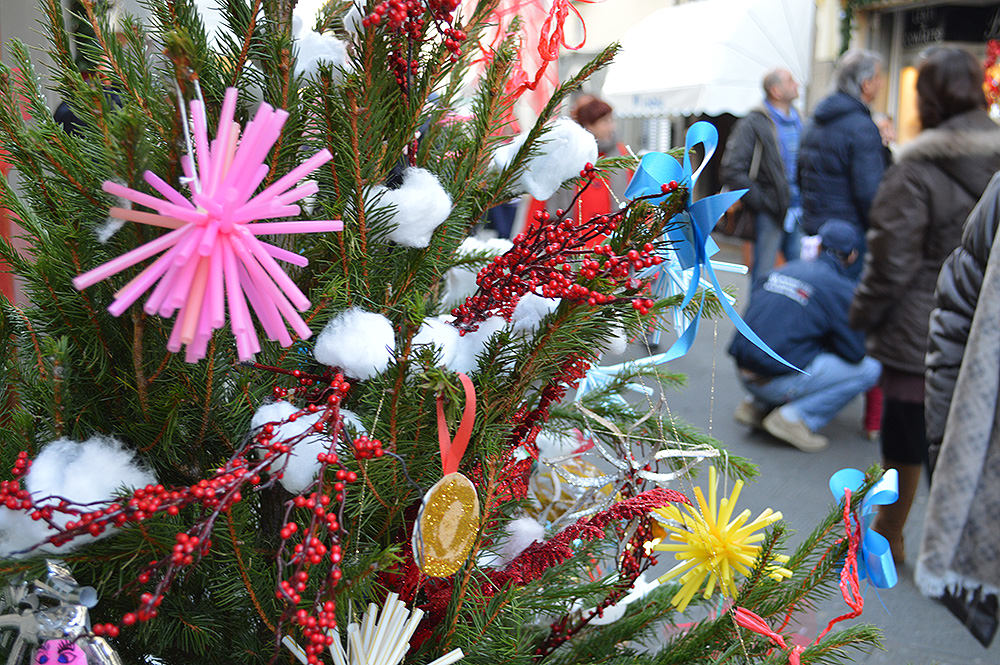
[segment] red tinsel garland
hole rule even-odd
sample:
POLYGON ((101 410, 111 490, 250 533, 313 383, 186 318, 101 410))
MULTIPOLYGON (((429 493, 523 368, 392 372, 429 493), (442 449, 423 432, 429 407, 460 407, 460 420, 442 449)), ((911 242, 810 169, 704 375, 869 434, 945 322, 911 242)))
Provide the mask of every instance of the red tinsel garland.
POLYGON ((569 559, 574 555, 573 544, 577 539, 587 542, 604 536, 606 527, 613 522, 627 522, 647 515, 654 510, 670 502, 690 503, 689 499, 682 493, 667 488, 656 488, 614 504, 606 510, 581 519, 547 541, 532 543, 503 570, 490 575, 490 579, 498 585, 513 584, 524 585, 540 577, 544 571, 569 559))

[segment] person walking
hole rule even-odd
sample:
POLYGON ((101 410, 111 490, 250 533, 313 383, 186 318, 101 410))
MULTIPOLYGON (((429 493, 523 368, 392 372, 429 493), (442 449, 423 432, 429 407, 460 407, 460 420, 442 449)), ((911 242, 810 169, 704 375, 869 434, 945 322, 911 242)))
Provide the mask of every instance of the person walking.
POLYGON ((815 433, 854 397, 875 385, 880 375, 880 363, 865 355, 864 336, 848 326, 847 313, 855 284, 846 274, 857 257, 861 239, 852 223, 830 219, 820 230, 820 253, 814 260, 796 260, 772 272, 753 289, 745 318, 746 323, 781 357, 805 371, 798 372, 776 361, 738 332, 727 350, 736 362, 740 379, 750 396, 738 406, 734 416, 737 421, 752 427, 760 427, 779 439, 803 451, 815 453, 829 445, 825 436, 815 433))
POLYGON ((997 426, 1000 395, 1000 291, 1000 252, 992 252, 1000 225, 1000 174, 995 175, 965 224, 961 245, 947 259, 939 275, 935 295, 935 309, 930 313, 925 383, 925 420, 934 471, 920 552, 915 570, 915 581, 924 595, 941 599, 986 647, 990 643, 998 625, 996 589, 1000 588, 1000 548, 994 507, 1000 500, 1000 430, 997 426))
POLYGON ((838 61, 835 72, 835 91, 818 103, 811 120, 803 131, 798 160, 798 178, 803 205, 802 228, 812 236, 828 219, 839 219, 850 222, 863 234, 867 228, 870 208, 886 166, 882 139, 878 128, 872 120, 869 106, 879 94, 883 84, 881 58, 873 52, 858 49, 848 51, 838 61))
POLYGON ((801 239, 798 222, 801 212, 801 200, 795 176, 802 123, 792 103, 798 97, 799 85, 787 69, 775 69, 766 74, 762 82, 765 98, 761 106, 752 110, 737 122, 727 143, 721 166, 721 180, 731 189, 749 189, 741 202, 753 217, 755 240, 750 277, 752 285, 773 270, 779 249, 787 262, 798 259, 801 239))
POLYGON ((887 172, 872 206, 870 228, 867 239, 869 251, 850 312, 850 325, 866 332, 869 353, 882 363, 884 401, 880 440, 884 467, 899 470, 899 501, 881 508, 873 527, 889 540, 896 562, 904 561, 903 528, 919 483, 921 465, 927 462, 927 444, 924 421, 924 358, 935 283, 944 260, 960 244, 964 222, 992 176, 1000 167, 1000 128, 988 116, 982 86, 983 68, 972 55, 958 48, 935 48, 919 67, 917 82, 918 113, 923 130, 915 139, 901 147, 896 164, 887 172))

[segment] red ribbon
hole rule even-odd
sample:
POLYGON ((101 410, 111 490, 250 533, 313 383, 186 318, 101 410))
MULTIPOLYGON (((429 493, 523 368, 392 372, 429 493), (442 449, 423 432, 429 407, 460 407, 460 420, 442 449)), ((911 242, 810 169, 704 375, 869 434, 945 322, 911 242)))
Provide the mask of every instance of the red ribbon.
POLYGON ((476 391, 471 379, 463 373, 457 373, 465 392, 465 405, 461 421, 453 441, 450 436, 443 408, 443 393, 438 395, 436 400, 437 418, 439 445, 444 475, 457 472, 461 460, 469 442, 474 422, 476 409, 476 391))
MULTIPOLYGON (((734 620, 739 626, 756 633, 769 638, 778 646, 783 650, 788 649, 788 646, 783 636, 771 630, 763 618, 748 609, 740 607, 735 607, 733 614, 734 620)), ((800 655, 805 649, 801 646, 795 644, 789 654, 789 665, 800 665, 800 655)))
MULTIPOLYGON (((851 489, 845 489, 844 525, 848 542, 848 550, 844 566, 840 576, 840 586, 844 600, 852 611, 832 619, 816 639, 814 644, 818 644, 837 622, 859 616, 863 611, 864 600, 860 592, 857 558, 861 539, 861 523, 851 510, 851 489), (855 525, 852 530, 852 518, 855 525)), ((763 618, 746 608, 736 607, 733 613, 734 620, 739 626, 768 638, 783 650, 788 649, 785 639, 770 628, 763 618)), ((800 665, 800 655, 805 649, 800 645, 795 645, 790 652, 788 660, 789 665, 800 665)))
POLYGON ((848 550, 844 566, 842 570, 839 583, 844 601, 852 610, 831 620, 817 639, 817 643, 827 634, 836 623, 859 616, 863 612, 864 599, 860 592, 860 585, 858 573, 858 555, 861 539, 861 523, 851 510, 851 490, 845 487, 844 521, 846 536, 848 540, 848 550), (851 524, 852 518, 856 526, 852 529, 851 524))
MULTIPOLYGON (((586 41, 586 25, 578 9, 568 0, 555 0, 541 28, 537 50, 542 63, 533 80, 528 80, 527 74, 519 66, 513 77, 519 81, 517 87, 512 94, 515 99, 527 90, 535 90, 541 81, 550 62, 558 60, 560 46, 570 50, 578 50, 583 47, 586 41), (570 10, 579 18, 582 27, 583 35, 579 44, 571 46, 565 42, 564 25, 570 10)), ((599 0, 580 0, 591 4, 599 0)))

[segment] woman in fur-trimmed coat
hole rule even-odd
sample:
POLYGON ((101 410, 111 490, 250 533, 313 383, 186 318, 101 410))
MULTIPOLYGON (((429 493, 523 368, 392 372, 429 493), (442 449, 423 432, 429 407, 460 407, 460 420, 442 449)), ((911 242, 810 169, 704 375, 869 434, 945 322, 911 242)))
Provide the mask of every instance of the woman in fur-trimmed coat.
POLYGON ((957 48, 941 48, 933 52, 920 67, 917 84, 918 109, 923 131, 900 151, 897 164, 888 170, 882 181, 872 207, 867 238, 869 251, 850 312, 850 325, 865 331, 869 353, 883 364, 882 385, 885 397, 881 431, 883 466, 900 470, 900 498, 895 504, 883 506, 873 527, 889 539, 896 562, 903 560, 902 529, 919 482, 921 467, 927 460, 927 445, 924 426, 924 359, 935 284, 943 262, 961 242, 963 223, 1000 165, 1000 128, 988 117, 982 87, 983 69, 971 54, 957 48))

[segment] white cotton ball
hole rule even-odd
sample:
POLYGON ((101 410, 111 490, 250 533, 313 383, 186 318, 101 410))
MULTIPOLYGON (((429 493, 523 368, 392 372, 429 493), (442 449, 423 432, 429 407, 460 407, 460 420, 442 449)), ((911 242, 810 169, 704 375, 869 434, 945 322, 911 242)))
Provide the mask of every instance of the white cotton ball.
POLYGON ((402 185, 396 189, 391 189, 381 186, 373 188, 371 195, 372 199, 381 195, 380 206, 393 206, 391 221, 394 227, 388 234, 387 238, 401 245, 417 248, 427 247, 435 229, 446 220, 451 212, 452 206, 451 198, 434 175, 425 169, 410 167, 404 171, 402 185))
POLYGON ((384 316, 357 308, 352 308, 342 312, 329 322, 316 339, 314 354, 315 359, 324 365, 340 367, 348 376, 363 380, 370 379, 386 369, 394 356, 395 340, 392 323, 384 316))
MULTIPOLYGON (((14 554, 39 543, 54 533, 42 521, 33 521, 27 513, 0 508, 0 558, 18 558, 31 555, 30 553, 20 554, 14 554)), ((48 552, 56 552, 65 551, 71 548, 69 544, 57 548, 48 544, 39 549, 48 552)), ((88 537, 78 539, 75 544, 82 544, 88 537)))
POLYGON ((313 426, 322 417, 321 413, 299 415, 295 422, 286 422, 291 415, 297 413, 301 410, 287 401, 278 401, 260 407, 251 419, 251 426, 254 430, 268 423, 274 423, 273 441, 282 441, 296 439, 294 446, 288 455, 286 465, 284 455, 274 464, 276 470, 285 464, 284 476, 278 481, 286 490, 294 494, 298 494, 305 490, 313 481, 318 473, 321 465, 317 458, 318 454, 329 452, 331 441, 322 434, 314 431, 313 426))
POLYGON ((536 436, 535 443, 539 452, 539 459, 544 460, 549 460, 563 457, 572 453, 581 446, 581 442, 579 438, 571 433, 559 432, 548 429, 542 429, 536 436))
POLYGON ((627 351, 628 337, 623 326, 616 326, 613 331, 614 335, 609 342, 607 353, 614 355, 622 355, 627 351))
POLYGON ((339 412, 345 426, 347 426, 347 431, 351 434, 356 435, 367 434, 367 429, 362 422, 359 416, 353 412, 349 410, 341 408, 339 412))
MULTIPOLYGON (((463 266, 451 268, 446 272, 444 278, 444 291, 441 302, 449 309, 462 303, 477 290, 476 278, 478 273, 478 269, 463 266)), ((486 253, 492 256, 498 256, 504 254, 512 248, 513 244, 510 240, 499 238, 493 238, 484 241, 474 237, 468 237, 460 244, 456 251, 457 255, 462 256, 477 253, 486 253)))
POLYGON ((292 32, 294 36, 296 51, 295 74, 303 76, 311 76, 317 73, 321 61, 334 65, 334 79, 338 78, 337 71, 351 68, 345 42, 328 33, 320 34, 312 29, 316 22, 317 12, 321 5, 313 6, 308 3, 300 2, 293 14, 292 32))
MULTIPOLYGON (((597 141, 592 134, 578 124, 567 118, 558 118, 542 137, 537 147, 537 153, 527 162, 518 181, 519 189, 526 191, 538 200, 547 200, 568 180, 578 175, 588 163, 596 163, 598 156, 597 141)), ((511 162, 528 135, 522 134, 512 142, 498 149, 494 154, 493 163, 494 168, 504 168, 511 162)))
POLYGON ((287 419, 289 416, 298 411, 295 406, 286 401, 282 400, 266 404, 258 408, 251 420, 251 430, 256 430, 268 423, 279 423, 287 419))
POLYGON ((514 310, 511 320, 514 332, 522 334, 529 334, 537 330, 543 318, 556 310, 561 302, 559 299, 546 298, 530 292, 522 296, 514 310))
MULTIPOLYGON (((136 461, 134 452, 124 448, 121 442, 113 438, 97 435, 83 442, 78 442, 63 438, 49 443, 41 450, 24 479, 24 486, 36 500, 51 496, 59 496, 80 504, 111 500, 122 488, 137 488, 156 483, 156 477, 136 461)), ((0 557, 7 557, 18 551, 39 543, 53 533, 44 522, 31 520, 27 514, 2 508, 0 512, 0 557)), ((44 551, 63 552, 98 539, 91 536, 85 536, 59 547, 45 545, 44 551)), ((73 518, 56 513, 53 518, 56 523, 64 524, 73 518)), ((105 537, 115 531, 110 528, 99 537, 105 537)))
POLYGON ((505 529, 507 536, 500 546, 498 565, 507 565, 533 543, 537 541, 544 541, 545 535, 545 528, 536 520, 530 517, 523 517, 507 522, 505 529))
POLYGON ((295 74, 308 77, 314 75, 318 72, 320 63, 326 62, 334 66, 334 80, 339 80, 338 71, 349 68, 350 64, 345 43, 331 34, 321 34, 309 29, 305 29, 298 34, 295 40, 297 51, 295 74))
MULTIPOLYGON (((125 222, 124 220, 108 216, 105 221, 96 227, 94 232, 100 244, 106 244, 115 233, 122 228, 125 222)), ((114 206, 128 210, 132 210, 132 202, 120 196, 115 196, 114 206)), ((112 181, 122 186, 129 186, 124 181, 116 178, 112 181)))
POLYGON ((607 625, 615 622, 623 617, 629 605, 635 602, 643 599, 654 589, 660 585, 659 581, 655 579, 651 582, 646 582, 645 573, 641 573, 632 585, 630 593, 625 596, 616 604, 604 609, 602 615, 591 620, 590 624, 601 625, 607 625))
POLYGON ((454 357, 450 363, 444 366, 455 372, 469 373, 474 371, 478 365, 477 359, 485 350, 486 345, 492 336, 507 324, 502 317, 493 316, 481 323, 476 331, 468 332, 463 336, 459 337, 456 344, 454 357))
POLYGON ((449 323, 454 317, 437 316, 435 317, 428 317, 424 319, 418 332, 412 339, 413 345, 433 345, 439 350, 441 365, 448 367, 454 363, 460 337, 458 329, 449 323))
POLYGON ((99 243, 102 244, 106 244, 115 233, 122 228, 125 220, 109 217, 95 229, 95 234, 99 243))

